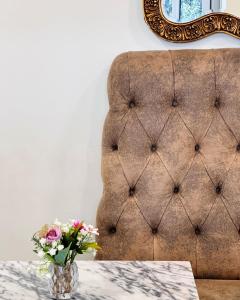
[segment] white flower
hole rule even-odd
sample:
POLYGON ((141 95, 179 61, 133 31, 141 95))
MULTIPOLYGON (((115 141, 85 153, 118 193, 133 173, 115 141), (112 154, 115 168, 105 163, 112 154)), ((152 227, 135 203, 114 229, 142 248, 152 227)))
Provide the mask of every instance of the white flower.
POLYGON ((83 236, 79 235, 78 234, 77 239, 80 243, 82 241, 82 237, 83 236))
POLYGON ((39 250, 37 254, 40 258, 43 258, 45 254, 43 250, 39 250))
POLYGON ((86 253, 91 254, 94 258, 96 255, 96 250, 92 248, 88 248, 86 252, 86 253))
POLYGON ((56 218, 54 222, 54 225, 56 225, 60 227, 61 226, 61 222, 56 218))
POLYGON ((41 246, 44 246, 46 243, 46 239, 45 238, 41 238, 39 242, 40 242, 41 246))
POLYGON ((88 226, 88 231, 93 234, 95 235, 99 235, 98 230, 98 228, 95 228, 91 225, 88 226))
POLYGON ((52 256, 54 256, 56 253, 57 249, 52 248, 47 252, 52 256))
POLYGON ((58 244, 57 241, 53 241, 52 244, 52 248, 56 248, 58 244))
POLYGON ((60 251, 64 249, 64 246, 60 244, 61 245, 58 245, 57 249, 60 251))
POLYGON ((61 226, 61 230, 66 233, 68 233, 71 227, 69 224, 62 224, 61 226))

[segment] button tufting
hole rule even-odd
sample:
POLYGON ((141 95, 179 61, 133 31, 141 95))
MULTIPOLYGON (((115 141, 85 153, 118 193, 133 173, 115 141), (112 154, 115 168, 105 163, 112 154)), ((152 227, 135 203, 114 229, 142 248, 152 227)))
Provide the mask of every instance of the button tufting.
POLYGON ((219 97, 217 97, 214 104, 215 107, 218 108, 220 107, 221 102, 219 97))
POLYGON ((201 230, 199 226, 197 225, 195 228, 195 233, 196 235, 200 235, 201 234, 201 230))
POLYGON ((173 107, 177 107, 178 106, 178 102, 176 98, 175 97, 172 101, 172 105, 173 107))
POLYGON ((115 226, 111 226, 109 229, 109 233, 111 234, 115 234, 116 232, 116 227, 115 226))
POLYGON ((152 152, 156 152, 157 150, 157 145, 156 144, 152 144, 151 146, 151 150, 152 152))
POLYGON ((132 197, 134 195, 135 191, 135 187, 130 187, 129 192, 129 196, 132 197))
POLYGON ((236 148, 237 152, 240 152, 240 143, 239 143, 236 148))
POLYGON ((152 234, 157 234, 158 232, 158 228, 152 228, 152 234))
POLYGON ((199 152, 200 148, 200 146, 201 145, 197 144, 195 146, 195 151, 198 152, 199 152))
POLYGON ((134 100, 131 100, 131 102, 130 100, 128 104, 129 108, 133 108, 137 105, 136 104, 134 100))
POLYGON ((220 194, 222 191, 222 186, 223 185, 219 184, 217 185, 215 190, 217 194, 220 194))
POLYGON ((177 186, 174 186, 173 192, 176 194, 179 193, 180 189, 179 185, 175 185, 177 186))
POLYGON ((112 147, 112 151, 117 151, 118 149, 118 145, 117 144, 113 144, 112 147))

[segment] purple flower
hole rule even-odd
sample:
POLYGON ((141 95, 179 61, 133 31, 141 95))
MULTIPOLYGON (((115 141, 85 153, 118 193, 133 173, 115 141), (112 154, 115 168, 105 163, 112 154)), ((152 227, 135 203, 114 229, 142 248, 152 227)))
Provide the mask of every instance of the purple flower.
POLYGON ((61 229, 57 226, 53 226, 55 227, 50 227, 48 230, 47 234, 46 235, 46 239, 48 243, 52 243, 54 241, 60 240, 62 236, 62 234, 61 229))

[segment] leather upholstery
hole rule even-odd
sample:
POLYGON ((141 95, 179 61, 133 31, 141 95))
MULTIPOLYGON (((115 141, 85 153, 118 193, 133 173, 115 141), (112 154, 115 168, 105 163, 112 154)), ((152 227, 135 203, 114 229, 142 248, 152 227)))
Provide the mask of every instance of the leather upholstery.
POLYGON ((102 149, 102 174, 104 185, 103 195, 97 212, 97 223, 100 233, 98 241, 103 248, 97 255, 97 259, 147 260, 184 260, 191 261, 195 277, 213 279, 239 279, 240 267, 240 244, 239 240, 240 214, 240 49, 222 49, 220 50, 195 50, 140 52, 125 53, 115 59, 110 72, 108 86, 110 108, 105 122, 102 149))
POLYGON ((240 281, 238 280, 217 280, 198 279, 196 282, 200 299, 203 300, 239 300, 240 298, 240 281))

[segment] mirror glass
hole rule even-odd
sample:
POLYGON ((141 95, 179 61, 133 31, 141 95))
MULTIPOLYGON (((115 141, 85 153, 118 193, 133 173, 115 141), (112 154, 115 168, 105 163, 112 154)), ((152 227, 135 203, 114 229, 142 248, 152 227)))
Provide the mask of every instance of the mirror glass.
POLYGON ((223 12, 232 14, 236 16, 240 16, 240 0, 162 0, 162 7, 163 13, 167 19, 171 21, 176 23, 180 23, 192 21, 202 16, 206 15, 210 13, 223 12))

